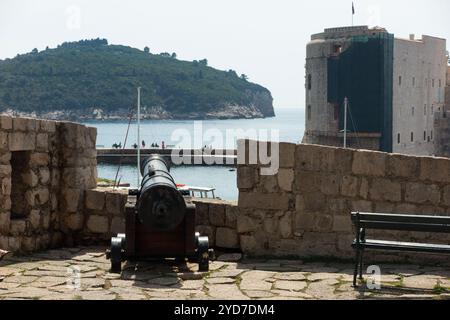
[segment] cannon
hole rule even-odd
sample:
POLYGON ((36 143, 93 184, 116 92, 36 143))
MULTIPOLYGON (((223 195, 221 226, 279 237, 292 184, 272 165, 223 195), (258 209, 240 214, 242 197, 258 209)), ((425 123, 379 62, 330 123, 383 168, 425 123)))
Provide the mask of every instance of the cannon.
POLYGON ((111 272, 120 273, 122 261, 131 260, 145 260, 155 258, 166 258, 187 259, 198 262, 199 271, 209 271, 209 259, 215 254, 209 247, 209 239, 195 231, 195 205, 177 189, 177 185, 170 173, 170 167, 163 157, 159 155, 151 155, 141 163, 141 170, 142 180, 139 189, 130 190, 127 204, 125 210, 125 233, 112 237, 110 248, 107 252, 107 258, 111 260, 111 272))

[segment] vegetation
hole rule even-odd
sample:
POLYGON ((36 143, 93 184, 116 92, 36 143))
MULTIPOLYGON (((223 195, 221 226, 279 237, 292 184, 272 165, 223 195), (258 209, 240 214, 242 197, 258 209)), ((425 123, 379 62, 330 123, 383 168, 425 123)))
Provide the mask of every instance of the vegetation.
MULTIPOLYGON (((191 62, 177 60, 176 53, 168 53, 152 54, 148 46, 142 50, 120 45, 109 45, 106 39, 94 39, 60 44, 56 49, 49 49, 39 52, 36 48, 30 53, 19 55, 12 59, 0 60, 0 111, 8 109, 25 112, 45 112, 59 110, 91 110, 99 107, 105 112, 113 112, 119 109, 127 109, 136 104, 136 87, 142 87, 142 106, 147 107, 157 107, 174 114, 190 112, 209 112, 226 105, 254 106, 259 107, 254 97, 262 93, 270 97, 270 92, 262 86, 249 82, 246 75, 239 76, 233 71, 220 71, 209 67, 206 59, 191 62)), ((262 114, 271 116, 273 111, 267 112, 267 105, 262 114)))

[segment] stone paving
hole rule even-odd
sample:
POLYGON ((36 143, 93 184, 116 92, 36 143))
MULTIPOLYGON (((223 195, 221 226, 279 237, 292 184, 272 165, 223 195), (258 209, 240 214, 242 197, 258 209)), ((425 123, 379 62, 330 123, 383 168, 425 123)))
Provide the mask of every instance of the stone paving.
POLYGON ((210 263, 210 273, 196 273, 197 265, 173 260, 140 262, 134 263, 127 262, 122 265, 124 269, 121 275, 109 273, 110 262, 105 258, 104 248, 93 247, 58 249, 50 250, 24 257, 9 257, 0 263, 0 299, 16 299, 67 300, 71 299, 96 300, 130 299, 134 300, 149 299, 388 299, 450 299, 450 267, 424 267, 416 265, 382 265, 381 288, 369 290, 364 282, 356 289, 352 287, 352 263, 316 262, 293 260, 242 259, 241 254, 222 254, 217 260, 210 263))

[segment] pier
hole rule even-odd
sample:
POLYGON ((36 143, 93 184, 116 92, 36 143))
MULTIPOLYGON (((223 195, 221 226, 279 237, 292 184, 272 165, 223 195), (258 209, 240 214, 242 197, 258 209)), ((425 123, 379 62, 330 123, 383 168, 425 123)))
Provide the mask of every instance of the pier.
MULTIPOLYGON (((162 155, 173 165, 178 165, 179 161, 174 160, 171 155, 173 155, 182 157, 183 161, 180 165, 204 166, 206 165, 225 166, 231 166, 233 167, 237 165, 237 150, 233 149, 208 149, 204 150, 200 149, 175 149, 148 148, 144 149, 140 149, 141 157, 145 157, 154 154, 158 154, 162 155)), ((116 164, 120 163, 125 164, 136 164, 137 158, 137 149, 123 149, 101 148, 97 148, 97 162, 100 163, 116 164)))

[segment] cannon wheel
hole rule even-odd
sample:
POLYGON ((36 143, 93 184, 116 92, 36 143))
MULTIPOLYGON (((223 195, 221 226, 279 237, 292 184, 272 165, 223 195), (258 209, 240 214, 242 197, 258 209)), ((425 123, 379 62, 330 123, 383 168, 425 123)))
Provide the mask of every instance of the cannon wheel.
POLYGON ((121 273, 121 271, 122 253, 125 241, 125 237, 121 237, 121 235, 118 235, 118 237, 112 237, 111 240, 110 258, 111 260, 111 272, 116 273, 121 273))
POLYGON ((209 241, 208 237, 204 236, 199 236, 198 238, 197 251, 197 256, 199 267, 199 272, 208 272, 209 270, 209 241))

